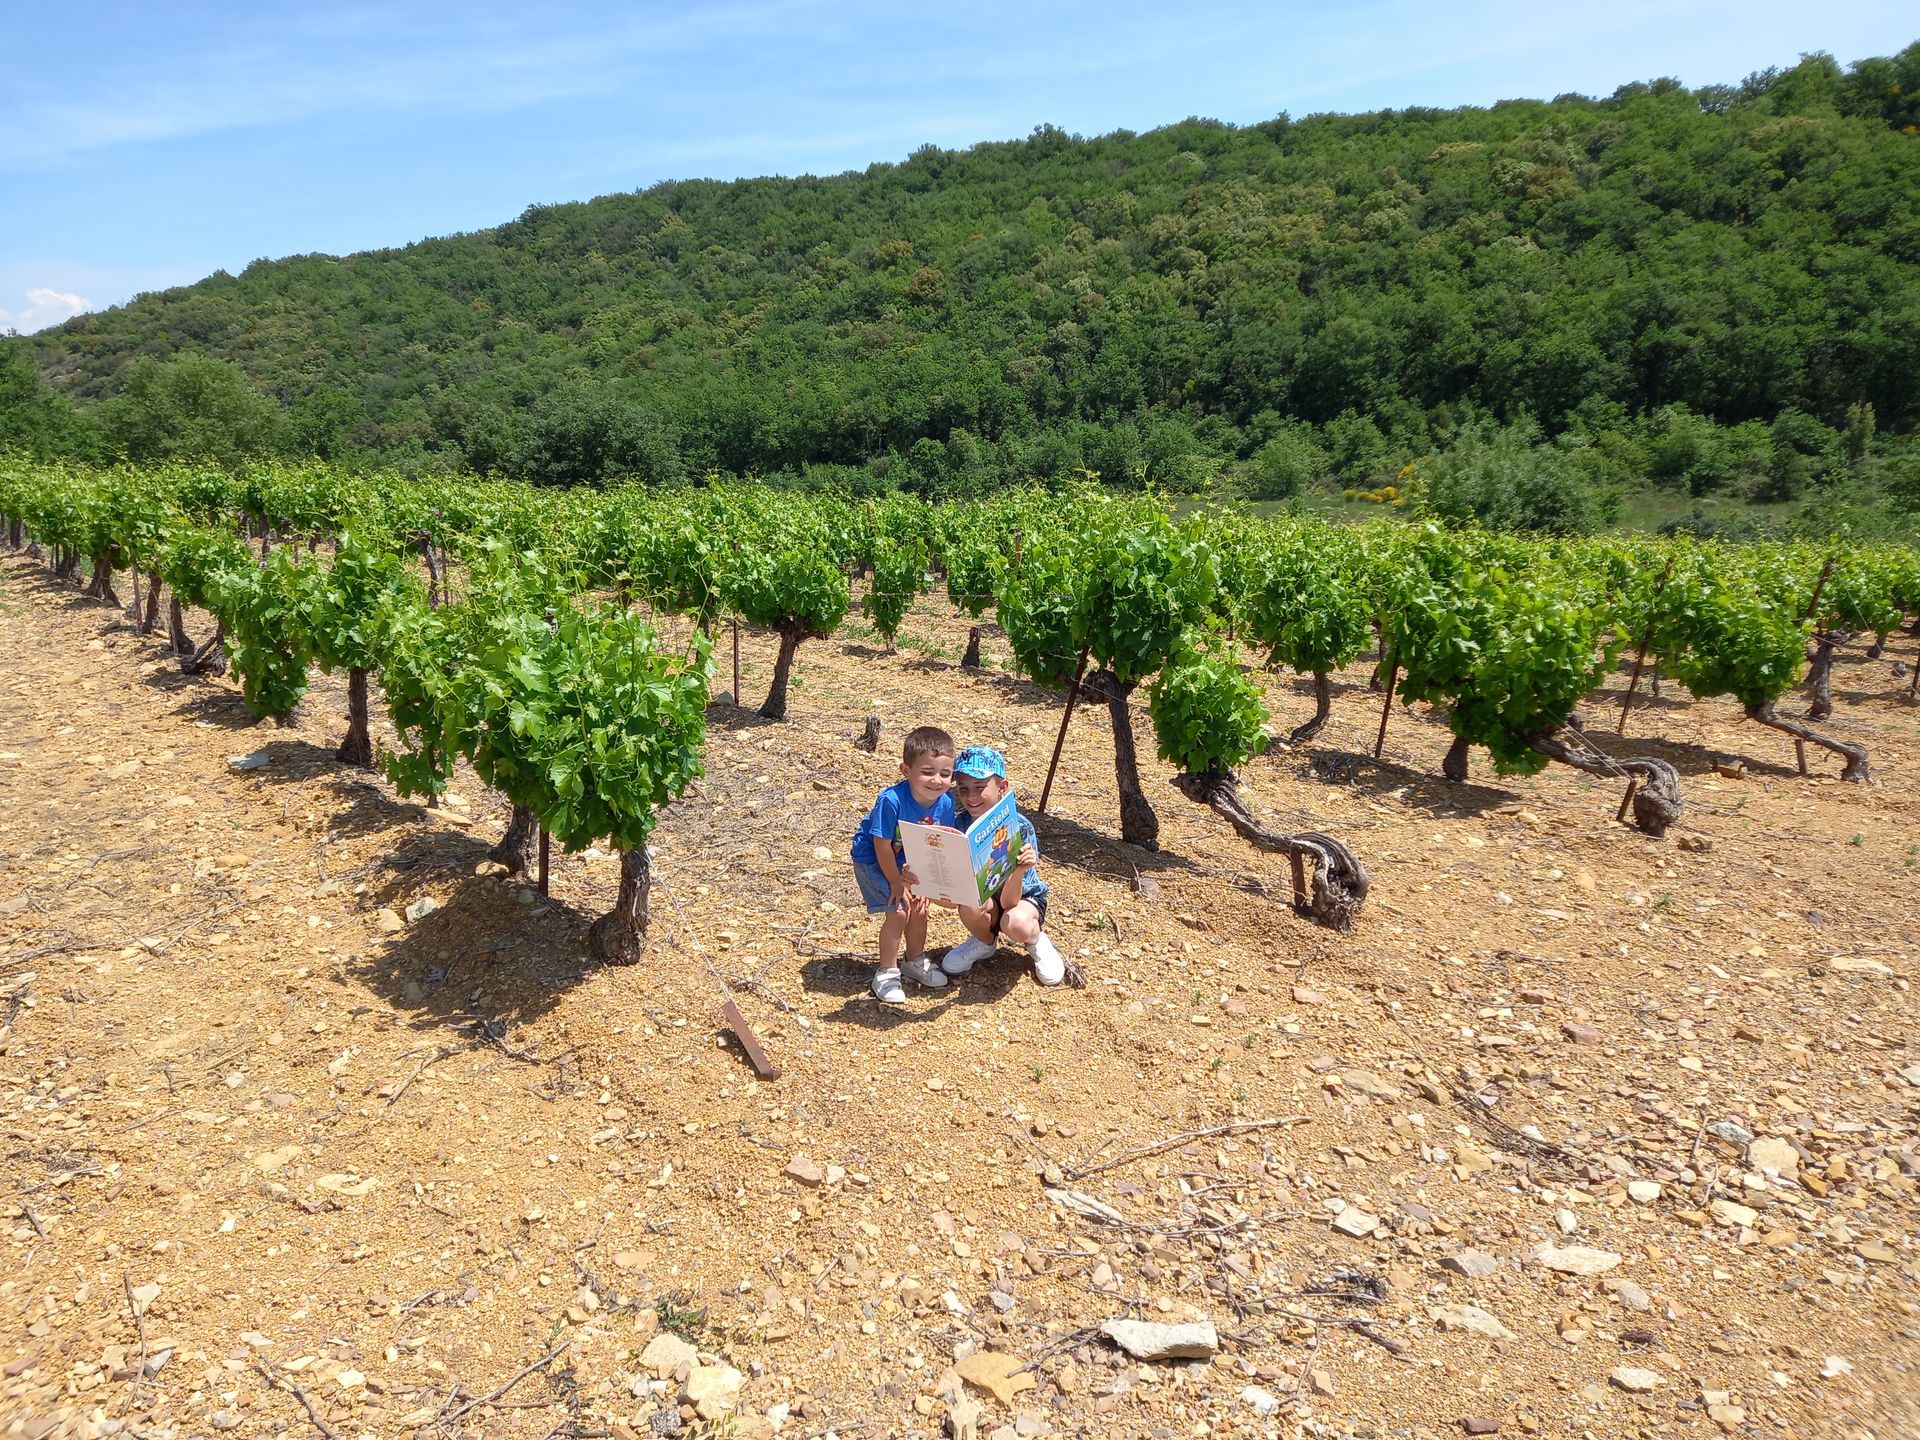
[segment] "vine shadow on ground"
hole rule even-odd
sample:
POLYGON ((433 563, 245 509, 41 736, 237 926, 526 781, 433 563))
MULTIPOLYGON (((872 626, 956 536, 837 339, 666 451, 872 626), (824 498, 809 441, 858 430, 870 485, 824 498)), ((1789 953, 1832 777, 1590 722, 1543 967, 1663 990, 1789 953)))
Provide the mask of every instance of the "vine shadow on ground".
POLYGON ((1432 772, 1420 770, 1390 758, 1374 759, 1370 754, 1319 747, 1303 747, 1292 754, 1305 756, 1301 763, 1287 767, 1298 780, 1345 787, 1378 800, 1393 795, 1403 803, 1435 815, 1468 815, 1477 817, 1520 802, 1523 797, 1514 791, 1467 781, 1454 782, 1432 772))
POLYGON ((332 878, 337 884, 355 880, 359 903, 368 913, 388 908, 398 915, 423 896, 439 901, 435 908, 391 933, 379 933, 364 952, 347 958, 347 968, 388 1002, 402 1021, 415 1028, 471 1031, 475 1044, 491 1044, 553 1009, 569 989, 602 966, 585 952, 581 937, 592 918, 562 898, 534 896, 527 884, 475 873, 493 843, 392 794, 373 773, 345 768, 324 747, 290 738, 263 747, 269 763, 246 775, 265 785, 324 784, 346 803, 323 822, 325 841, 384 836, 388 848, 357 871, 332 878))

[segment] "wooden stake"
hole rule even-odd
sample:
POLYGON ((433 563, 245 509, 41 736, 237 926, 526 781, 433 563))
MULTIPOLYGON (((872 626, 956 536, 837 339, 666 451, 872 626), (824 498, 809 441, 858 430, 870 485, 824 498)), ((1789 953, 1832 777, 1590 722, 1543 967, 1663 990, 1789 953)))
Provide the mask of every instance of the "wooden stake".
POLYGON ((733 702, 736 708, 742 707, 740 667, 740 634, 739 621, 736 617, 731 624, 732 645, 733 702))
POLYGON ((549 896, 550 852, 550 835, 543 823, 539 828, 537 891, 543 896, 549 896))
POLYGON ((1305 908, 1309 902, 1303 855, 1297 850, 1290 853, 1294 894, 1293 901, 1296 908, 1305 908))
POLYGON ((1824 565, 1811 597, 1803 619, 1813 619, 1817 613, 1818 605, 1828 580, 1837 562, 1835 557, 1829 557, 1824 565))
POLYGON ((1377 761, 1381 756, 1396 685, 1398 667, 1396 654, 1390 650, 1387 661, 1388 670, 1384 704, 1373 756, 1377 761))
POLYGON ((1616 814, 1616 820, 1624 823, 1639 784, 1639 775, 1633 775, 1629 777, 1626 789, 1616 814))
POLYGON ((730 997, 722 1006, 722 1014, 729 1029, 740 1043, 756 1073, 762 1080, 777 1080, 781 1074, 780 1069, 772 1063, 734 1000, 730 997))
POLYGON ((1796 736, 1795 741, 1798 773, 1803 776, 1809 774, 1804 741, 1796 736))
POLYGON ((1074 678, 1069 690, 1066 706, 1056 739, 1038 809, 1039 813, 1046 814, 1049 803, 1051 790, 1069 725, 1089 660, 1091 642, 1090 638, 1080 654, 1074 678))
POLYGON ((1628 690, 1623 700, 1621 712, 1616 727, 1616 736, 1624 736, 1624 728, 1641 676, 1653 626, 1652 607, 1657 604, 1660 595, 1673 570, 1676 557, 1670 556, 1653 593, 1646 627, 1642 635, 1633 666, 1628 690))

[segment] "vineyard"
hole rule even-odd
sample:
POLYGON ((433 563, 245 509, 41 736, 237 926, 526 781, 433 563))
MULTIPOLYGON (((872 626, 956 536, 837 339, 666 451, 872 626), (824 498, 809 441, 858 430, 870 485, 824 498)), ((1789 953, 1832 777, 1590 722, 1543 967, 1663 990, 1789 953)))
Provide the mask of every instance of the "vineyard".
POLYGON ((544 491, 503 483, 365 481, 321 469, 260 469, 241 482, 207 470, 77 472, 17 467, 0 478, 0 509, 14 550, 31 544, 59 578, 86 572, 86 595, 115 603, 123 583, 142 634, 155 633, 163 592, 174 650, 195 674, 232 669, 255 716, 283 722, 302 701, 313 667, 351 677, 341 762, 370 767, 369 681, 378 679, 402 745, 383 762, 399 793, 435 799, 461 758, 514 805, 515 824, 496 859, 522 873, 535 832, 575 851, 606 839, 624 856, 622 898, 591 939, 602 959, 634 960, 645 936, 646 841, 655 813, 697 778, 717 624, 774 632, 779 649, 761 717, 782 720, 802 644, 832 636, 858 606, 890 648, 909 606, 943 574, 950 600, 971 617, 992 614, 1025 675, 1108 708, 1113 726, 1120 839, 1152 851, 1159 822, 1140 781, 1133 730, 1139 700, 1180 793, 1215 812, 1257 848, 1294 858, 1302 907, 1344 929, 1367 896, 1365 865, 1334 837, 1266 828, 1241 801, 1235 773, 1267 747, 1269 717, 1252 669, 1289 670, 1313 679, 1316 712, 1288 737, 1310 742, 1330 716, 1330 675, 1375 646, 1374 687, 1384 682, 1377 760, 1396 699, 1440 708, 1454 737, 1443 770, 1462 781, 1477 747, 1501 776, 1533 774, 1551 762, 1628 781, 1619 812, 1656 837, 1684 813, 1679 773, 1668 760, 1587 739, 1576 708, 1632 646, 1636 671, 1615 728, 1621 735, 1646 661, 1702 700, 1731 695, 1751 720, 1792 737, 1802 774, 1809 743, 1841 757, 1847 782, 1869 778, 1867 749, 1814 726, 1830 718, 1833 655, 1862 640, 1875 661, 1920 607, 1920 550, 1608 540, 1550 542, 1411 527, 1338 528, 1207 511, 1176 524, 1155 499, 1117 499, 1091 487, 940 508, 910 497, 855 504, 752 489, 544 491), (690 617, 701 638, 669 653, 648 615, 690 617), (1804 722, 1776 709, 1809 672, 1813 700, 1804 722), (183 626, 188 605, 211 613, 215 632, 197 646, 183 626))
MULTIPOLYGON (((208 1020, 216 995, 148 999, 199 1015, 206 1045, 121 1124, 238 1109, 253 1067, 294 1066, 276 1092, 305 1117, 216 1203, 299 1255, 329 1329, 279 1311, 277 1343, 199 1335, 226 1284, 170 1252, 114 1241, 113 1291, 45 1301, 46 1314, 110 1316, 124 1299, 139 1333, 66 1387, 74 1424, 319 1430, 658 1435, 685 1374, 636 1380, 649 1338, 684 1333, 747 1396, 732 1433, 934 1433, 976 1401, 1043 1414, 1021 1433, 1144 1433, 1160 1420, 1260 1435, 1265 1396, 1302 1418, 1343 1413, 1336 1354, 1370 1394, 1408 1385, 1407 1346, 1493 1334, 1406 1271, 1474 1242, 1589 1234, 1699 1212, 1729 1280, 1770 1262, 1835 1275, 1884 1326, 1915 1271, 1911 1125, 1914 1064, 1895 929, 1913 908, 1911 761, 1920 678, 1920 550, 1622 537, 1543 541, 1399 522, 1342 527, 1070 487, 956 505, 821 498, 747 486, 571 490, 357 475, 320 467, 88 469, 0 466, 15 712, 102 763, 66 798, 41 760, 9 756, 9 859, 34 910, 12 909, 0 969, 0 1051, 43 1122, 77 1105, 43 1048, 55 966, 85 959, 65 993, 138 969, 190 989, 189 954, 260 1011, 208 1020), (1067 902, 1080 989, 1006 1021, 1010 975, 886 1022, 867 1008, 844 837, 920 721, 1006 744, 1067 902), (1696 944, 1687 994, 1720 993, 1755 1046, 1812 1006, 1826 1039, 1786 1042, 1773 1088, 1708 1058, 1715 1094, 1687 1093, 1664 1072, 1702 1046, 1640 946, 1675 970, 1696 944), (1175 1319, 1220 1320, 1213 1381, 1147 1379, 1082 1333, 1108 1313, 1175 1319), (28 865, 87 846, 167 911, 117 938, 41 893, 28 865), (358 1207, 472 1253, 415 1285, 350 1281, 358 1207), (1560 1009, 1577 996, 1634 1054, 1584 1115, 1536 1050, 1601 1032, 1560 1009), (952 1144, 848 1115, 864 1078, 902 1111, 954 1104, 952 1144), (412 1021, 379 1043, 306 990, 370 986, 412 1021), (1709 1125, 1794 1131, 1802 1186, 1735 1154, 1709 1125), (767 1102, 714 1009, 744 1005, 785 1074, 767 1102), (216 742, 228 758, 204 793, 112 751, 118 736, 186 763, 216 742), (289 848, 318 844, 324 878, 235 855, 264 824, 289 848), (966 1352, 1018 1355, 1027 1368, 960 1393, 940 1373, 966 1352), (1407 826, 1460 826, 1440 870, 1409 862, 1407 826), (404 1114, 440 1107, 394 1173, 367 1199, 404 1114), (200 1273, 195 1299, 136 1300, 144 1272, 200 1273), (203 1352, 190 1377, 148 1368, 164 1329, 203 1352), (439 875, 490 887, 469 906, 414 903, 439 875), (1581 935, 1542 936, 1613 887, 1625 898, 1581 935), (1848 1049, 1887 1049, 1873 1083, 1835 1080, 1848 1049), (449 1158, 495 1152, 508 1205, 449 1158), (1454 873, 1488 828, 1513 868, 1454 873), (170 851, 148 833, 202 820, 225 832, 170 851), (418 948, 390 985, 367 967, 380 944, 418 948), (1062 1026, 1089 1058, 1086 1083, 1048 1042, 1062 1026), (570 1036, 555 985, 594 997, 570 1036), (1633 963, 1617 1004, 1587 971, 1633 963), (297 949, 377 916, 373 939, 297 949), (941 1050, 915 1015, 975 1031, 941 1050), (1275 1241, 1288 1219, 1318 1209, 1310 1240, 1275 1241), (225 875, 232 899, 194 909, 203 881, 225 875), (1343 1172, 1368 1205, 1322 1206, 1343 1172), (1573 909, 1529 893, 1577 877, 1573 909), (1522 1207, 1481 1234, 1474 1207, 1522 1207), (283 895, 313 933, 279 929, 283 895), (440 1072, 487 1063, 468 1090, 440 1072), (1801 869, 1800 843, 1841 847, 1801 869)), ((39 1128, 16 1137, 16 1252, 67 1242, 83 1274, 83 1193, 136 1173, 39 1128)), ((1606 1292, 1634 1314, 1585 1328, 1659 1330, 1682 1400, 1716 1333, 1606 1292)), ((1495 1280, 1488 1303, 1541 1386, 1555 1369, 1495 1280)), ((1911 1366, 1915 1350, 1854 1337, 1854 1366, 1911 1366)), ((1630 1251, 1647 1288, 1675 1242, 1645 1233, 1630 1251)), ((1551 1417, 1605 1406, 1568 1388, 1515 1413, 1551 1417)), ((1482 1379, 1447 1376, 1448 1404, 1502 1407, 1482 1379)), ((1818 1414, 1748 1385, 1748 1413, 1818 1414)), ((41 1301, 0 1289, 24 1328, 41 1301)), ((199 1193, 171 1160, 165 1198, 199 1193)))

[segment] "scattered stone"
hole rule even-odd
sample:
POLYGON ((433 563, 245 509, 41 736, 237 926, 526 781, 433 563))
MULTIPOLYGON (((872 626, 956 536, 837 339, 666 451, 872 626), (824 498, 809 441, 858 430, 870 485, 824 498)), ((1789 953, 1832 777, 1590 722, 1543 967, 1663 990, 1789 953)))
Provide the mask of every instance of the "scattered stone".
POLYGON ((272 1150, 263 1152, 254 1156, 254 1165, 264 1173, 273 1174, 300 1156, 302 1147, 296 1143, 272 1150))
POLYGON ((1644 1313, 1651 1309, 1650 1297, 1642 1287, 1630 1280, 1621 1279, 1608 1282, 1608 1287, 1614 1299, 1624 1307, 1635 1312, 1644 1313))
POLYGON ((1321 1368, 1310 1368, 1308 1372, 1309 1386, 1314 1393, 1329 1398, 1336 1394, 1336 1388, 1330 1372, 1321 1368))
POLYGON ((1731 1431, 1745 1424, 1747 1417, 1744 1407, 1728 1403, 1716 1403, 1707 1406, 1707 1416, 1725 1430, 1731 1431))
POLYGON ((1279 1399, 1269 1391, 1256 1386, 1249 1386, 1240 1391, 1240 1399, 1252 1408, 1256 1414, 1262 1418, 1268 1418, 1276 1413, 1280 1405, 1279 1399))
POLYGON ((404 928, 404 923, 399 914, 391 908, 382 908, 376 914, 376 924, 379 930, 385 933, 397 933, 404 928))
POLYGON ((1462 1330, 1489 1338, 1507 1340, 1516 1339, 1516 1335, 1489 1312, 1477 1306, 1463 1304, 1431 1308, 1429 1316, 1444 1330, 1462 1330))
POLYGON ((246 754, 227 757, 230 770, 237 772, 253 771, 264 767, 270 763, 271 757, 266 751, 259 751, 246 754))
POLYGON ((1833 1379, 1851 1373, 1854 1367, 1846 1358, 1838 1355, 1826 1355, 1820 1373, 1822 1378, 1833 1379))
POLYGON ((1307 987, 1295 985, 1292 989, 1292 999, 1297 1004, 1312 1006, 1321 1006, 1329 1003, 1329 997, 1323 993, 1307 987))
POLYGON ((1555 1210, 1555 1216, 1556 1226, 1562 1234, 1570 1236, 1578 1230, 1578 1219, 1572 1211, 1563 1207, 1555 1210))
POLYGON ((1611 1371, 1609 1378, 1613 1384, 1624 1390, 1634 1393, 1649 1393, 1664 1383, 1662 1377, 1654 1371, 1632 1367, 1620 1366, 1611 1371))
POLYGON ((1355 1238, 1365 1238, 1379 1228, 1379 1218, 1350 1206, 1342 1212, 1332 1221, 1334 1229, 1355 1238))
POLYGON ((1752 1226, 1757 1218, 1757 1211, 1753 1208, 1723 1199, 1715 1199, 1710 1208, 1713 1219, 1724 1225, 1742 1227, 1752 1226))
POLYGON ((1605 1037, 1599 1029, 1591 1025, 1568 1021, 1561 1024, 1561 1032, 1571 1043, 1591 1045, 1603 1043, 1605 1037))
POLYGON ((824 1179, 824 1172, 819 1165, 804 1154, 796 1154, 789 1162, 783 1172, 785 1176, 809 1188, 819 1187, 824 1179))
POLYGON ((726 1365, 695 1365, 690 1369, 682 1391, 682 1403, 692 1404, 701 1419, 711 1422, 719 1421, 732 1413, 737 1406, 739 1393, 745 1379, 741 1371, 726 1365))
POLYGON ((1755 1134, 1735 1121, 1723 1119, 1709 1124, 1706 1128, 1707 1132, 1720 1139, 1743 1148, 1753 1142, 1755 1134))
POLYGON ((1137 1359, 1148 1361, 1211 1357, 1218 1351, 1218 1337, 1213 1322, 1206 1320, 1183 1324, 1164 1324, 1123 1319, 1104 1321, 1100 1328, 1103 1334, 1137 1359))
POLYGON ((1801 1160, 1792 1143, 1777 1137, 1763 1137, 1754 1140, 1747 1146, 1747 1159, 1750 1166, 1761 1173, 1788 1176, 1796 1174, 1801 1160))
POLYGON ((1867 957, 1847 956, 1839 956, 1831 958, 1827 963, 1829 969, 1842 973, 1859 973, 1890 977, 1894 974, 1893 970, 1882 962, 1867 957))
POLYGON ((430 896, 423 896, 409 904, 403 912, 404 918, 408 924, 416 924, 441 907, 440 902, 430 896))
POLYGON ((1546 1246, 1539 1253, 1539 1262, 1547 1268, 1558 1272, 1586 1276, 1598 1275, 1613 1269, 1622 1263, 1622 1257, 1617 1254, 1583 1246, 1568 1246, 1564 1247, 1546 1246))
POLYGON ((1713 848, 1713 841, 1707 837, 1695 835, 1682 835, 1676 838, 1676 845, 1680 850, 1697 853, 1709 853, 1713 848))
POLYGON ((1341 1077, 1344 1087, 1373 1098, 1390 1099, 1398 1098, 1402 1093, 1401 1088, 1367 1069, 1346 1070, 1341 1077))
POLYGON ((673 1375, 683 1365, 690 1370, 699 1364, 699 1356, 695 1347, 678 1336, 663 1331, 652 1338, 641 1353, 640 1365, 657 1376, 673 1375))
POLYGON ((961 1379, 993 1395, 998 1402, 1010 1408, 1019 1394, 1036 1387, 1037 1381, 1032 1372, 1023 1368, 1024 1362, 1017 1356, 1003 1352, 979 1350, 959 1360, 954 1368, 961 1379))
POLYGON ((1629 1182, 1627 1189, 1630 1198, 1634 1203, 1643 1205, 1650 1204, 1661 1197, 1662 1186, 1657 1182, 1642 1180, 1629 1182))
POLYGON ((1468 1249, 1443 1258, 1439 1261, 1440 1267, 1473 1279, 1488 1279, 1495 1273, 1498 1267, 1498 1259, 1483 1252, 1468 1249))
POLYGON ((1476 1436, 1498 1434, 1501 1428, 1501 1422, 1492 1418, 1476 1417, 1463 1417, 1460 1423, 1465 1433, 1476 1436))

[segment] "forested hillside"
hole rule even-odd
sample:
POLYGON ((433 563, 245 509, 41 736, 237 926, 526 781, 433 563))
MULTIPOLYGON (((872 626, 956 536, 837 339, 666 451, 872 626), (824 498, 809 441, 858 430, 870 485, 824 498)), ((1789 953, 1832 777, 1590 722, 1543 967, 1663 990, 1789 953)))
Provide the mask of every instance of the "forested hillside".
POLYGON ((644 192, 531 210, 496 229, 342 258, 314 255, 262 262, 22 340, 47 383, 101 419, 107 450, 139 451, 129 416, 99 402, 156 382, 157 363, 192 352, 228 362, 278 404, 279 448, 568 479, 855 465, 932 485, 1076 469, 1179 487, 1229 478, 1245 493, 1279 493, 1324 474, 1367 485, 1463 422, 1537 422, 1541 435, 1633 436, 1637 460, 1699 491, 1742 480, 1790 494, 1884 432, 1911 432, 1920 410, 1920 44, 1846 69, 1822 55, 1734 86, 1627 85, 1611 97, 1276 120, 1243 128, 1196 119, 1150 133, 1082 138, 1044 127, 1024 141, 935 150, 842 176, 662 184, 644 192))

